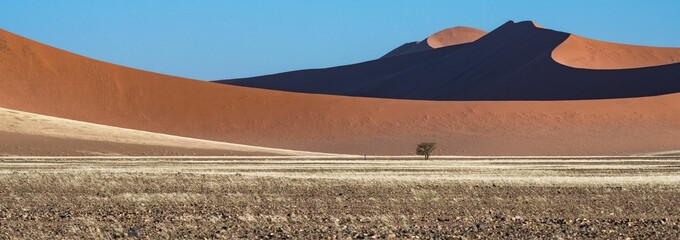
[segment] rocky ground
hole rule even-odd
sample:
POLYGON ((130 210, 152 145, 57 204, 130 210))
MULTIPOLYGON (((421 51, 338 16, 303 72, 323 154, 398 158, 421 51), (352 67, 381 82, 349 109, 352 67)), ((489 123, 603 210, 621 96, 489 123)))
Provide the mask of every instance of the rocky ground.
POLYGON ((91 238, 197 239, 272 238, 278 239, 413 238, 442 239, 533 239, 579 239, 588 238, 611 239, 680 239, 680 187, 673 184, 572 185, 450 181, 446 180, 378 180, 269 177, 235 173, 208 174, 179 172, 171 173, 142 173, 95 171, 54 172, 30 170, 0 173, 0 239, 91 238))

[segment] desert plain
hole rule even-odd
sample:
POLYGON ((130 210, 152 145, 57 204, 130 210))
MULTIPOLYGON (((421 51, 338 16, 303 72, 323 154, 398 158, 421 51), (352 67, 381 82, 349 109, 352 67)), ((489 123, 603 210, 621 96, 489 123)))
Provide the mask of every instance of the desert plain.
POLYGON ((676 157, 474 157, 434 157, 429 160, 401 156, 395 157, 384 156, 371 159, 344 157, 186 157, 3 157, 0 163, 0 238, 12 239, 59 238, 163 238, 224 239, 247 238, 329 239, 402 238, 474 239, 484 238, 541 239, 676 239, 680 236, 680 160, 676 157))

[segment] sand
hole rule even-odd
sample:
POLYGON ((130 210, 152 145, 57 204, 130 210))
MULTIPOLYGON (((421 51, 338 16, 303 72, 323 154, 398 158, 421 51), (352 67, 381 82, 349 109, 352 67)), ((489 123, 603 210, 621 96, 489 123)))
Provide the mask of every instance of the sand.
POLYGON ((355 64, 324 69, 313 69, 247 78, 218 81, 226 84, 275 90, 336 95, 416 100, 465 101, 495 100, 499 101, 516 100, 578 100, 624 98, 651 96, 680 92, 680 64, 613 71, 605 71, 590 69, 577 69, 557 63, 550 54, 571 35, 567 33, 537 27, 533 22, 507 22, 478 40, 471 43, 391 57, 355 64))
POLYGON ((680 115, 679 94, 650 97, 602 100, 558 101, 424 101, 349 97, 285 92, 241 87, 191 80, 132 69, 95 60, 56 49, 3 31, 0 35, 4 47, 0 51, 0 107, 45 115, 125 128, 196 138, 259 146, 320 152, 360 154, 413 154, 417 143, 425 141, 438 142, 439 149, 433 154, 468 155, 616 155, 675 150, 680 149, 680 115))
POLYGON ((445 29, 434 34, 428 37, 426 41, 429 46, 433 48, 438 48, 456 45, 473 42, 485 35, 486 33, 485 31, 473 28, 467 27, 463 27, 460 26, 456 27, 445 29))
POLYGON ((394 49, 383 56, 382 58, 386 58, 421 52, 444 47, 450 47, 462 45, 473 42, 477 40, 486 34, 486 31, 468 27, 459 26, 442 30, 432 35, 421 41, 412 42, 406 43, 397 48, 394 49))
POLYGON ((86 140, 74 138, 61 138, 42 135, 34 135, 0 131, 0 156, 194 156, 245 156, 256 155, 259 153, 240 151, 178 147, 173 147, 154 145, 132 144, 118 142, 86 140))
POLYGON ((571 67, 585 69, 599 69, 604 70, 625 69, 650 67, 678 63, 680 62, 680 48, 653 47, 645 46, 639 46, 605 42, 586 38, 575 35, 570 35, 568 39, 558 46, 552 53, 552 58, 561 64, 571 67))
POLYGON ((41 156, 88 155, 227 155, 231 156, 256 155, 289 155, 322 156, 326 154, 257 147, 196 139, 108 126, 40 115, 0 108, 0 155, 41 156))

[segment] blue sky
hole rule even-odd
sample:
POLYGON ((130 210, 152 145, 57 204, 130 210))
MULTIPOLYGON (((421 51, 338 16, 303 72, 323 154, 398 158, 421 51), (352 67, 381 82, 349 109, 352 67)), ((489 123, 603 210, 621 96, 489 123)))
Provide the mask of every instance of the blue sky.
POLYGON ((612 0, 490 1, 341 0, 333 1, 293 0, 238 0, 229 1, 205 0, 201 1, 179 0, 70 0, 66 1, 0 0, 0 28, 63 49, 100 60, 156 72, 205 80, 255 76, 299 69, 327 67, 364 61, 376 58, 405 42, 419 40, 441 29, 460 25, 474 27, 489 31, 509 20, 533 20, 547 28, 569 32, 601 40, 633 44, 680 47, 680 0, 631 1, 612 0))

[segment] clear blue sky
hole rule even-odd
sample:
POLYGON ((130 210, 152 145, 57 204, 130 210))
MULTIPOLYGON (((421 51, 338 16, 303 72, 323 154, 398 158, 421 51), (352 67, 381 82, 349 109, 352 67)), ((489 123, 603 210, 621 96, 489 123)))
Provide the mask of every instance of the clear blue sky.
POLYGON ((474 27, 489 31, 509 20, 533 20, 547 28, 569 32, 596 39, 633 44, 680 47, 680 0, 632 1, 613 0, 489 1, 344 0, 328 1, 302 0, 234 0, 230 1, 206 0, 199 1, 181 0, 70 0, 66 1, 0 0, 0 28, 60 48, 100 60, 156 72, 206 80, 253 76, 307 68, 329 67, 374 59, 405 42, 419 40, 441 29, 458 25, 474 27))

